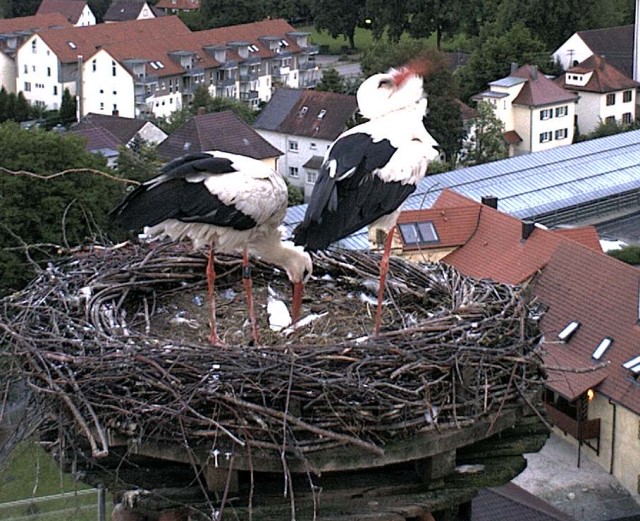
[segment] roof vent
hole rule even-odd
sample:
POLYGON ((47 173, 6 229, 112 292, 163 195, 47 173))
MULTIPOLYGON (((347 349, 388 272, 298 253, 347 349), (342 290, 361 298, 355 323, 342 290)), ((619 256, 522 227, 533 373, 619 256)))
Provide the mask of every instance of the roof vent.
POLYGON ((558 334, 558 338, 562 341, 567 342, 580 326, 580 322, 576 321, 572 321, 558 334))
POLYGON ((535 228, 535 223, 532 221, 522 221, 522 240, 525 241, 528 239, 533 232, 535 228))
POLYGON ((492 208, 497 209, 498 207, 498 196, 486 195, 482 196, 481 200, 482 204, 492 208))

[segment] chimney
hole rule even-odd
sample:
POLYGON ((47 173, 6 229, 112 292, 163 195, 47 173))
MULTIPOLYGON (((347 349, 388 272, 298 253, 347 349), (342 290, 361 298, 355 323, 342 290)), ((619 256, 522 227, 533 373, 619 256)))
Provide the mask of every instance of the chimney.
POLYGON ((206 107, 202 106, 199 106, 197 110, 197 115, 205 115, 206 113, 206 107))
POLYGON ((498 209, 498 197, 490 195, 484 195, 486 196, 482 196, 481 201, 482 204, 494 209, 498 209))
POLYGON ((532 221, 522 221, 522 241, 526 241, 535 229, 535 223, 532 221))
POLYGON ((604 55, 600 55, 599 65, 599 69, 604 71, 606 64, 606 56, 604 55))
POLYGON ((530 68, 530 76, 533 81, 536 81, 538 78, 538 71, 537 66, 533 65, 530 68))
POLYGON ((512 74, 518 69, 518 63, 516 62, 511 62, 511 66, 510 71, 512 74))

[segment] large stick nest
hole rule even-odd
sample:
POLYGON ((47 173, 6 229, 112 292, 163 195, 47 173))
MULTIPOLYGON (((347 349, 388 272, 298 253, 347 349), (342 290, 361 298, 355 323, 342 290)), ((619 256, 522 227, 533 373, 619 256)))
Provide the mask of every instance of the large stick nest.
POLYGON ((4 298, 0 326, 18 372, 36 392, 38 399, 55 420, 42 434, 75 446, 90 446, 94 458, 108 454, 110 435, 143 441, 182 441, 193 446, 215 439, 218 446, 286 450, 301 457, 313 451, 349 444, 381 452, 386 444, 411 437, 422 431, 465 426, 520 400, 539 386, 543 376, 535 349, 539 339, 538 319, 522 288, 471 279, 442 264, 414 264, 392 257, 383 316, 383 333, 373 338, 374 292, 379 270, 379 255, 351 252, 334 252, 314 257, 314 278, 306 285, 303 313, 316 319, 292 332, 270 330, 267 313, 268 292, 288 303, 292 295, 285 275, 261 262, 253 265, 253 287, 261 335, 260 346, 252 346, 238 257, 216 258, 216 296, 219 332, 228 346, 221 348, 208 345, 208 311, 204 255, 173 244, 118 247, 85 252, 50 266, 22 292, 4 298))

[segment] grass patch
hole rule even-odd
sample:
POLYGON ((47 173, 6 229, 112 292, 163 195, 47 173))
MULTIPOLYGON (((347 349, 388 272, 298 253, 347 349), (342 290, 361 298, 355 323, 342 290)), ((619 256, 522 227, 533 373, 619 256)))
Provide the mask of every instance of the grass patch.
MULTIPOLYGON (((0 519, 9 521, 13 520, 56 521, 62 519, 66 521, 94 521, 97 517, 97 493, 87 486, 74 480, 72 476, 62 472, 54 460, 38 444, 25 442, 14 450, 9 460, 0 473, 0 519), (40 498, 67 493, 67 497, 57 497, 36 501, 21 501, 33 498, 40 498), (21 504, 9 506, 5 503, 18 502, 21 504)), ((108 496, 106 509, 110 510, 111 502, 108 496)))

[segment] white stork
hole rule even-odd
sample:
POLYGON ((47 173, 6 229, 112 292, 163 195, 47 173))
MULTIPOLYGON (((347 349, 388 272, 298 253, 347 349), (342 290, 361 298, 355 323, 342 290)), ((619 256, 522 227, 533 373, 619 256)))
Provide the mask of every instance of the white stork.
POLYGON ((397 69, 391 69, 388 73, 375 74, 364 81, 358 90, 357 97, 360 112, 368 121, 346 131, 335 140, 326 152, 303 222, 294 230, 294 243, 310 251, 320 250, 368 225, 386 232, 387 237, 380 269, 380 281, 374 334, 379 334, 382 302, 394 227, 402 204, 425 175, 428 162, 438 156, 437 143, 426 130, 422 121, 425 114, 427 101, 423 89, 423 76, 430 65, 428 61, 416 61, 397 69))
POLYGON ((287 187, 281 176, 262 162, 248 157, 217 151, 187 154, 166 164, 158 175, 137 187, 111 213, 117 223, 128 230, 144 228, 145 233, 152 236, 167 236, 173 240, 190 239, 196 249, 206 246, 210 247, 207 268, 207 275, 210 303, 210 342, 215 345, 222 345, 217 333, 215 311, 214 286, 215 279, 214 252, 234 253, 243 251, 243 276, 254 341, 259 341, 253 302, 249 263, 249 253, 284 269, 294 286, 292 310, 292 321, 297 322, 302 299, 303 283, 312 273, 312 263, 310 255, 290 241, 283 241, 279 228, 285 215, 287 204, 287 187))

